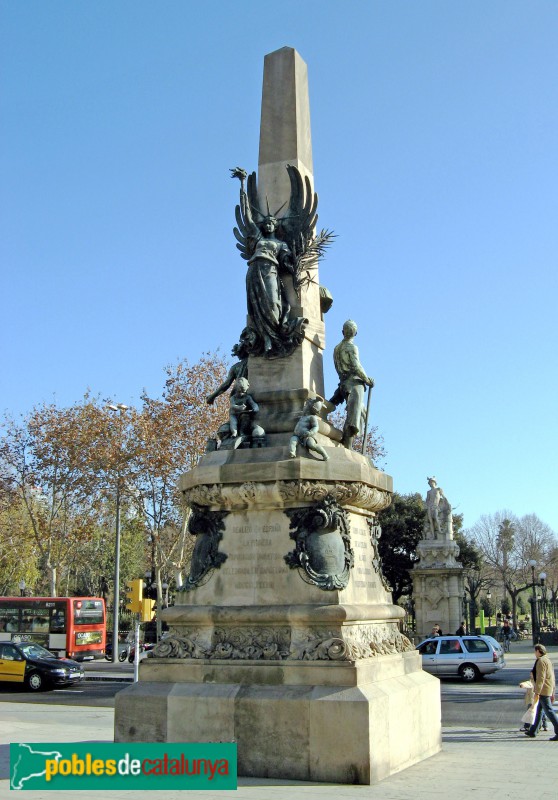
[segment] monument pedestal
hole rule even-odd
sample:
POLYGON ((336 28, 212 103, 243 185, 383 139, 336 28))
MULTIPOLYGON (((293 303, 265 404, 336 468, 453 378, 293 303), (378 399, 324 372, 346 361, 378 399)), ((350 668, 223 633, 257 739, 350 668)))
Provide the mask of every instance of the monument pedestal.
POLYGON ((441 745, 439 681, 422 671, 420 657, 397 626, 404 610, 393 605, 382 575, 377 548, 376 512, 390 503, 391 477, 374 469, 366 457, 329 442, 327 463, 308 456, 289 458, 287 447, 212 452, 202 458, 198 467, 183 477, 181 486, 185 499, 200 516, 193 529, 198 530, 189 588, 163 615, 171 634, 156 647, 155 656, 140 663, 140 682, 116 695, 115 741, 237 741, 239 775, 364 784, 372 783, 437 752, 441 745), (204 573, 198 564, 213 548, 214 565, 204 573), (315 516, 326 524, 315 527, 315 516))
POLYGON ((410 653, 385 655, 359 662, 304 662, 294 665, 275 660, 255 665, 244 660, 223 663, 207 662, 186 664, 182 661, 151 659, 140 664, 141 682, 116 695, 117 717, 116 741, 208 742, 233 741, 238 744, 238 774, 244 776, 369 785, 440 751, 440 697, 438 681, 422 671, 418 653, 410 653))
POLYGON ((421 560, 413 567, 412 575, 413 583, 413 596, 415 604, 416 632, 422 639, 430 636, 434 625, 438 624, 444 634, 453 634, 459 627, 463 618, 463 599, 464 589, 463 566, 456 560, 459 553, 459 548, 455 541, 447 539, 428 539, 420 542, 416 550, 421 560))

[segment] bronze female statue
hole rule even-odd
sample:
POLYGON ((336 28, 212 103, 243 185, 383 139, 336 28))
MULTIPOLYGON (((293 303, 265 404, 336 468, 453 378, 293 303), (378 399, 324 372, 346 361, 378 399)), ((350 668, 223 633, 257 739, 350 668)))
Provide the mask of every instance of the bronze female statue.
POLYGON ((248 325, 241 335, 241 342, 251 355, 260 355, 268 358, 287 356, 302 342, 307 319, 292 316, 285 287, 285 277, 291 276, 297 294, 302 286, 312 280, 310 270, 331 239, 331 234, 323 232, 315 239, 314 230, 317 219, 317 195, 312 193, 309 178, 303 179, 296 167, 287 165, 291 186, 288 212, 280 218, 268 208, 264 214, 259 208, 255 172, 248 176, 244 169, 238 167, 230 171, 232 176, 240 179, 240 201, 235 210, 238 227, 233 228, 242 257, 249 263, 246 278, 247 304, 249 319, 248 325))

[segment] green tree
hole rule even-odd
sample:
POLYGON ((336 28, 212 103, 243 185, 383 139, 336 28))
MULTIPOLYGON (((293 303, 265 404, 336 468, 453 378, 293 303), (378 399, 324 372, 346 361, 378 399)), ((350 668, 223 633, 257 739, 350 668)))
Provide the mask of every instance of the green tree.
MULTIPOLYGON (((61 577, 64 594, 104 596, 106 600, 114 577, 115 545, 115 533, 114 529, 115 509, 113 498, 109 498, 106 503, 106 507, 98 517, 98 525, 90 538, 76 552, 70 568, 61 577)), ((135 577, 143 576, 148 562, 148 556, 144 523, 137 515, 134 508, 124 501, 121 511, 120 569, 121 601, 127 584, 135 577)))
POLYGON ((458 560, 463 566, 465 570, 480 570, 482 563, 482 555, 479 549, 475 546, 473 542, 468 539, 465 534, 454 529, 454 538, 459 547, 459 553, 458 560))
POLYGON ((393 602, 397 603, 401 596, 411 594, 412 588, 411 570, 417 561, 416 549, 421 537, 426 514, 421 496, 417 493, 404 495, 394 493, 391 505, 386 509, 378 514, 378 520, 382 529, 382 535, 379 541, 379 549, 382 560, 382 570, 392 588, 393 596, 393 602))

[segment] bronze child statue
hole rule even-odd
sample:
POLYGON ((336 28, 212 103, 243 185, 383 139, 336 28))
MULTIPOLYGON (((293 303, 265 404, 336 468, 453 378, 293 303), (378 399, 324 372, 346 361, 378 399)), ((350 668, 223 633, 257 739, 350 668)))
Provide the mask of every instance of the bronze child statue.
POLYGON ((290 457, 295 459, 297 444, 300 444, 308 450, 318 453, 325 462, 329 457, 323 448, 317 443, 316 436, 319 426, 319 419, 318 415, 322 408, 323 404, 319 398, 313 398, 306 401, 304 408, 303 415, 298 421, 293 434, 290 440, 290 457))

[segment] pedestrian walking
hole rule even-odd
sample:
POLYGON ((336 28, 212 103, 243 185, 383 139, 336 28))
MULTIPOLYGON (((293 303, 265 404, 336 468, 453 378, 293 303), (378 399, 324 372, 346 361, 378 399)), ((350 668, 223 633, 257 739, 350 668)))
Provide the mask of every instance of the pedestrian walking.
MULTIPOLYGON (((520 730, 524 731, 528 731, 531 726, 534 722, 536 717, 537 707, 533 707, 534 687, 534 677, 532 672, 530 679, 519 684, 519 687, 524 690, 524 703, 526 710, 521 719, 523 725, 520 730)), ((542 711, 541 731, 547 731, 547 726, 546 717, 542 711)))
POLYGON ((541 726, 543 712, 553 725, 555 735, 549 740, 558 742, 558 717, 552 706, 555 692, 555 678, 553 665, 548 657, 545 646, 537 643, 534 648, 536 659, 533 669, 534 685, 533 705, 538 704, 535 720, 525 735, 531 738, 535 738, 541 726))

